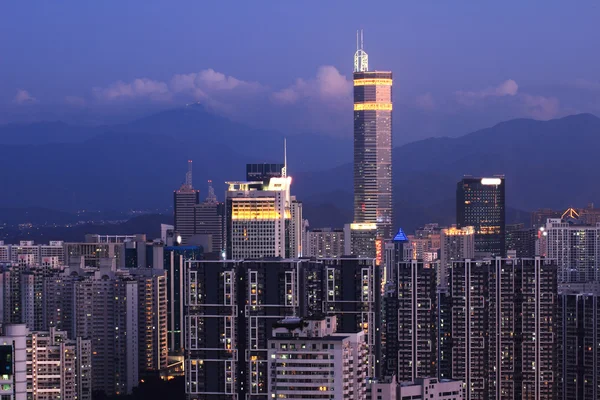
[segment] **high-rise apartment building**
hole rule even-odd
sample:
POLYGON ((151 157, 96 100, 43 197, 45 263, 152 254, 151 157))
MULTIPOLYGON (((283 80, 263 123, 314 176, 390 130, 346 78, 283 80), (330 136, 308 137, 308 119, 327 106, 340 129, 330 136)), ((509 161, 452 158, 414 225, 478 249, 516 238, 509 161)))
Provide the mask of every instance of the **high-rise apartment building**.
POLYGON ((270 178, 268 185, 264 185, 260 182, 229 182, 226 198, 226 237, 227 259, 239 260, 272 257, 292 258, 301 256, 302 232, 302 205, 290 193, 291 177, 270 178))
POLYGON ((2 334, 0 337, 0 367, 2 371, 0 375, 0 395, 2 399, 11 400, 24 400, 28 399, 27 386, 27 336, 29 332, 27 328, 24 324, 4 324, 2 327, 2 334))
POLYGON ((92 400, 92 380, 91 376, 92 366, 91 358, 92 354, 91 341, 79 338, 75 339, 69 339, 66 333, 53 328, 49 331, 43 332, 32 332, 27 335, 27 398, 33 400, 49 400, 54 399, 77 400, 92 400))
POLYGON ((155 373, 166 370, 168 365, 167 324, 167 271, 160 269, 140 268, 132 271, 132 276, 138 281, 138 328, 139 370, 140 374, 155 373))
POLYGON ((483 178, 477 178, 466 176, 457 184, 456 205, 456 219, 458 229, 473 225, 475 232, 475 254, 482 256, 505 257, 505 181, 503 176, 498 176, 483 178))
POLYGON ((586 225, 559 219, 548 219, 545 228, 547 252, 548 258, 556 259, 558 264, 559 282, 588 282, 600 280, 600 223, 593 225, 586 225))
POLYGON ((268 341, 269 398, 288 398, 292 399, 305 398, 325 398, 335 400, 353 399, 358 400, 367 400, 366 390, 368 351, 364 338, 364 333, 361 329, 355 333, 336 333, 336 316, 332 316, 316 319, 286 318, 273 325, 272 337, 268 341))
POLYGON ((129 276, 119 276, 113 273, 98 273, 94 278, 78 281, 75 286, 76 312, 75 324, 77 337, 90 338, 92 342, 92 389, 102 391, 109 395, 131 393, 132 389, 138 385, 139 375, 139 341, 138 337, 139 311, 138 282, 129 276))
POLYGON ((251 261, 186 261, 185 283, 185 358, 186 392, 189 398, 217 400, 239 398, 268 399, 268 341, 273 325, 283 318, 298 315, 300 307, 302 264, 308 261, 280 260, 267 261, 255 260, 251 261))
POLYGON ((355 55, 353 79, 354 89, 354 223, 368 224, 373 223, 377 225, 376 234, 377 239, 384 240, 391 239, 393 234, 392 227, 392 97, 392 73, 388 71, 369 71, 367 55, 363 48, 361 32, 361 40, 355 55))
POLYGON ((231 399, 235 395, 242 398, 264 399, 268 397, 269 383, 267 341, 274 323, 286 317, 336 316, 336 331, 341 334, 363 331, 368 352, 367 356, 368 376, 375 376, 380 363, 381 333, 381 274, 373 259, 343 258, 311 260, 190 261, 186 262, 185 285, 185 356, 186 388, 189 398, 208 399, 231 399))
POLYGON ((438 284, 444 287, 447 285, 449 272, 453 262, 465 259, 472 259, 475 257, 474 236, 474 228, 469 226, 459 229, 454 226, 440 230, 440 261, 438 275, 438 284))
POLYGON ((451 270, 449 297, 442 297, 451 304, 442 305, 444 310, 450 310, 451 314, 442 321, 444 325, 450 323, 451 340, 442 344, 441 351, 451 351, 451 362, 444 365, 452 371, 441 371, 441 375, 464 381, 464 399, 553 399, 556 388, 554 378, 555 370, 555 330, 556 310, 555 295, 557 291, 556 264, 549 259, 507 259, 497 258, 483 261, 464 260, 453 263, 451 270))
POLYGON ((7 262, 18 263, 20 256, 27 255, 32 255, 33 257, 28 263, 32 265, 41 265, 46 258, 56 258, 56 265, 64 265, 65 259, 65 255, 62 241, 51 241, 46 245, 35 244, 34 241, 20 241, 19 244, 5 244, 4 241, 0 241, 0 262, 7 262))
POLYGON ((303 250, 303 256, 307 257, 326 258, 339 258, 345 254, 344 239, 345 241, 344 229, 321 228, 323 229, 312 229, 305 232, 303 250))
POLYGON ((361 329, 365 332, 365 338, 369 351, 369 376, 379 376, 381 365, 381 345, 382 333, 381 302, 383 266, 376 264, 374 259, 350 257, 344 257, 336 259, 323 259, 305 264, 303 268, 302 315, 336 315, 337 332, 344 333, 351 333, 361 329))
POLYGON ((600 398, 600 347, 598 343, 600 336, 600 286, 596 285, 576 284, 561 289, 557 299, 558 309, 557 340, 558 353, 557 362, 557 373, 555 379, 557 387, 557 398, 561 400, 590 400, 600 398))
POLYGON ((438 316, 437 303, 437 271, 436 264, 414 260, 405 262, 401 261, 396 264, 396 271, 394 275, 397 279, 390 294, 386 293, 385 299, 386 303, 385 362, 386 375, 395 375, 400 382, 413 381, 419 378, 436 377, 438 372, 437 367, 437 320, 438 316))
POLYGON ((169 354, 176 355, 183 355, 184 345, 184 288, 185 280, 184 273, 186 260, 200 260, 203 253, 202 248, 195 246, 170 246, 165 248, 164 255, 164 268, 167 274, 167 328, 168 334, 167 341, 169 354))

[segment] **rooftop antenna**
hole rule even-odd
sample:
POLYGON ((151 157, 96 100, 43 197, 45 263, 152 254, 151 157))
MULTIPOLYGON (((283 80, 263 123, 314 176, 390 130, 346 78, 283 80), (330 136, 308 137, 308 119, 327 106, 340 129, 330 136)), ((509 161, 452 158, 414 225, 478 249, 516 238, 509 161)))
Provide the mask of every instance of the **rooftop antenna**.
POLYGON ((217 203, 217 198, 215 194, 214 189, 212 185, 212 180, 208 180, 208 190, 207 194, 206 203, 210 203, 212 204, 217 203))
POLYGON ((190 189, 194 188, 193 187, 192 182, 192 160, 188 160, 188 170, 186 174, 185 182, 185 186, 190 189))
POLYGON ((286 138, 284 138, 284 166, 282 169, 281 173, 283 178, 287 177, 287 149, 286 138))
POLYGON ((356 37, 356 42, 357 48, 354 57, 354 72, 368 72, 368 56, 364 49, 364 36, 362 28, 361 31, 357 30, 356 37))

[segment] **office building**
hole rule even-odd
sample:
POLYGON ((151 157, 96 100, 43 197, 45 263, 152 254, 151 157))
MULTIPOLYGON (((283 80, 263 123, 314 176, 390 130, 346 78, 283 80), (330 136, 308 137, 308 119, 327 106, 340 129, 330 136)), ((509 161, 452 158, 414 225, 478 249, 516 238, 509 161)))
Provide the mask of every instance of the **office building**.
POLYGON ((364 337, 364 332, 360 330, 354 333, 336 333, 336 316, 317 319, 286 318, 273 325, 272 336, 268 342, 268 363, 269 383, 268 398, 326 398, 336 400, 354 399, 359 400, 367 400, 366 388, 368 352, 364 337))
POLYGON ((382 307, 381 300, 382 288, 383 266, 377 265, 373 259, 346 257, 335 259, 322 259, 305 264, 303 270, 303 295, 300 315, 336 315, 337 332, 344 333, 351 333, 361 329, 365 332, 365 339, 369 349, 368 370, 368 376, 380 376, 382 343, 382 307))
POLYGON ((212 253, 212 252, 220 254, 225 250, 225 244, 224 240, 225 236, 225 204, 219 202, 214 198, 209 196, 209 198, 204 202, 200 203, 195 206, 195 228, 194 235, 208 235, 210 238, 210 248, 206 248, 203 250, 207 253, 212 253))
POLYGON ((144 240, 132 240, 124 243, 125 264, 125 268, 139 268, 162 269, 164 260, 164 251, 165 243, 159 240, 152 241, 148 241, 144 240))
POLYGON ((328 258, 337 258, 342 257, 345 253, 345 246, 344 241, 345 235, 343 229, 322 228, 320 229, 312 229, 305 232, 304 237, 305 243, 303 246, 303 257, 328 258))
MULTIPOLYGON (((452 371, 443 370, 441 375, 464 381, 464 395, 466 399, 552 399, 556 389, 554 381, 555 366, 555 333, 556 307, 554 299, 557 290, 556 264, 550 260, 540 258, 530 259, 505 259, 497 258, 480 261, 467 260, 455 262, 451 268, 450 293, 444 299, 452 304, 443 306, 445 310, 451 310, 451 315, 445 317, 443 324, 451 323, 451 362, 446 364, 452 371)), ((448 343, 443 343, 441 350, 448 351, 448 343)))
POLYGON ((246 164, 246 180, 250 182, 262 182, 265 184, 267 184, 271 178, 277 178, 282 177, 282 171, 286 164, 276 163, 263 163, 261 164, 246 164))
POLYGON ((588 282, 600 280, 600 223, 593 225, 587 225, 565 220, 555 219, 548 219, 544 231, 546 235, 547 254, 548 258, 556 259, 558 264, 559 282, 588 282))
POLYGON ((354 96, 354 223, 365 224, 376 224, 376 239, 381 240, 391 239, 393 234, 392 227, 392 73, 388 71, 369 71, 367 54, 363 48, 361 32, 360 46, 357 39, 357 50, 355 54, 353 80, 354 96))
POLYGON ((600 289, 598 285, 577 284, 566 287, 560 291, 557 300, 558 307, 557 344, 558 349, 556 382, 557 388, 557 398, 561 400, 594 400, 600 398, 600 347, 597 342, 600 337, 600 289))
POLYGON ((28 399, 27 388, 27 336, 29 332, 27 328, 24 324, 6 324, 2 326, 2 334, 0 337, 0 368, 3 372, 0 375, 0 395, 3 400, 24 400, 28 399))
POLYGON ((72 267, 86 267, 99 268, 102 266, 113 266, 116 268, 124 268, 126 259, 125 254, 125 242, 98 243, 92 242, 87 242, 83 243, 64 243, 65 253, 65 265, 72 267))
POLYGON ((474 238, 474 227, 469 226, 459 229, 455 226, 440 230, 440 261, 438 275, 438 284, 444 287, 447 285, 449 272, 453 262, 465 259, 472 259, 475 257, 474 238))
POLYGON ((362 258, 372 258, 378 260, 378 262, 382 262, 382 255, 381 251, 382 241, 377 239, 377 224, 373 223, 353 223, 344 225, 344 255, 351 255, 362 258), (379 249, 380 258, 377 258, 378 250, 379 249))
POLYGON ((437 307, 437 269, 435 264, 414 260, 405 262, 401 261, 396 264, 396 273, 397 281, 390 295, 386 294, 386 333, 385 338, 386 352, 385 357, 387 371, 386 375, 395 375, 399 381, 414 381, 418 378, 432 377, 437 376, 437 339, 438 334, 437 327, 438 312, 437 307))
POLYGON ((92 393, 91 374, 92 368, 91 357, 92 353, 90 340, 84 340, 80 338, 73 340, 69 339, 66 333, 53 328, 48 332, 30 332, 27 337, 27 398, 34 400, 49 400, 54 399, 77 400, 92 400, 92 393))
POLYGON ((309 261, 279 260, 252 260, 248 261, 187 261, 185 276, 185 362, 186 392, 189 398, 214 400, 238 398, 268 399, 268 341, 274 323, 284 318, 299 315, 300 305, 302 264, 309 261))
POLYGON ((195 234, 195 214, 196 206, 199 202, 199 192, 193 188, 192 175, 192 161, 188 160, 188 170, 185 182, 178 190, 174 191, 174 229, 181 237, 181 244, 187 244, 188 240, 195 234))
POLYGON ((227 259, 255 259, 267 257, 274 257, 291 258, 302 256, 302 212, 301 203, 297 201, 295 197, 290 195, 291 177, 270 178, 268 185, 264 185, 260 182, 228 182, 228 190, 226 196, 226 237, 227 259), (256 188, 257 183, 261 189, 256 188))
POLYGON ((530 228, 523 228, 521 224, 514 224, 520 227, 516 229, 510 229, 508 224, 506 231, 506 244, 507 256, 509 252, 514 252, 515 257, 520 258, 531 258, 536 256, 536 244, 538 229, 530 228))
POLYGON ((505 257, 505 181, 503 176, 497 176, 486 178, 477 178, 466 176, 457 184, 456 205, 456 213, 457 229, 473 225, 475 232, 475 251, 478 256, 505 257))
POLYGON ((116 235, 87 234, 85 236, 85 243, 116 243, 139 242, 147 242, 146 234, 138 234, 116 235))
POLYGON ((185 283, 184 270, 185 260, 200 260, 203 253, 203 248, 196 246, 170 246, 165 248, 164 255, 164 268, 167 273, 167 328, 168 334, 167 341, 169 354, 176 355, 183 355, 184 345, 184 283, 185 283))

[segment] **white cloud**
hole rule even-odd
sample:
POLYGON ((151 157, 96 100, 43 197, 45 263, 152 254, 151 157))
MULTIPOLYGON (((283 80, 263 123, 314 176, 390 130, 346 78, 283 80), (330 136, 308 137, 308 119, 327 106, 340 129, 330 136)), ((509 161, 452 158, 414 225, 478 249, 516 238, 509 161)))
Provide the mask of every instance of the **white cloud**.
POLYGON ((166 83, 146 78, 138 78, 129 83, 118 81, 105 88, 94 88, 93 92, 96 98, 102 101, 106 101, 123 100, 139 98, 148 98, 153 100, 164 101, 170 99, 169 89, 166 83))
POLYGON ((548 97, 525 94, 521 94, 520 96, 523 103, 523 109, 525 114, 536 119, 546 120, 554 118, 558 116, 560 108, 558 99, 554 97, 548 97))
POLYGON ((490 87, 480 91, 456 91, 455 94, 458 102, 467 105, 475 104, 477 100, 480 100, 492 97, 515 96, 518 91, 518 85, 513 79, 509 79, 494 87, 490 87))
POLYGON ((435 109, 435 102, 430 92, 417 96, 415 103, 417 107, 426 110, 431 110, 435 109))
POLYGON ((27 91, 23 89, 18 89, 16 94, 13 100, 13 103, 20 105, 24 105, 37 103, 39 101, 34 97, 27 91))
POLYGON ((329 104, 334 105, 340 102, 344 103, 351 98, 352 87, 352 83, 333 66, 321 66, 317 71, 315 78, 309 80, 297 79, 293 85, 276 92, 272 93, 272 99, 276 102, 283 104, 289 104, 294 103, 303 98, 307 98, 325 100, 335 102, 329 104))

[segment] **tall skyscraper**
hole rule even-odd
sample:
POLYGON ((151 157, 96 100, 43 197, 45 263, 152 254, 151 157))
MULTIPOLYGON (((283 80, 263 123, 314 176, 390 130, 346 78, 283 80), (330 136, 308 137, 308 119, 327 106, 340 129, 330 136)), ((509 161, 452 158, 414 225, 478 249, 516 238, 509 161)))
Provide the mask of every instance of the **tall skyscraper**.
POLYGON ((195 234, 195 208, 199 201, 199 192, 193 188, 192 177, 192 161, 188 160, 188 171, 186 174, 186 181, 180 188, 174 192, 174 223, 175 231, 182 237, 182 244, 186 244, 189 239, 195 234))
POLYGON ((477 178, 466 176, 457 184, 456 205, 456 220, 458 229, 468 226, 473 226, 475 230, 475 251, 478 256, 505 257, 505 181, 503 176, 496 176, 489 178, 477 178))
POLYGON ((354 57, 354 72, 353 76, 354 88, 354 222, 363 224, 368 223, 377 223, 377 238, 384 240, 391 239, 393 235, 392 224, 392 73, 388 71, 369 71, 367 54, 363 48, 362 31, 360 37, 360 44, 357 36, 357 50, 354 57))
POLYGON ((303 251, 303 256, 321 258, 338 258, 344 255, 345 245, 344 246, 345 235, 343 229, 321 228, 323 229, 312 229, 309 231, 305 232, 303 251))

